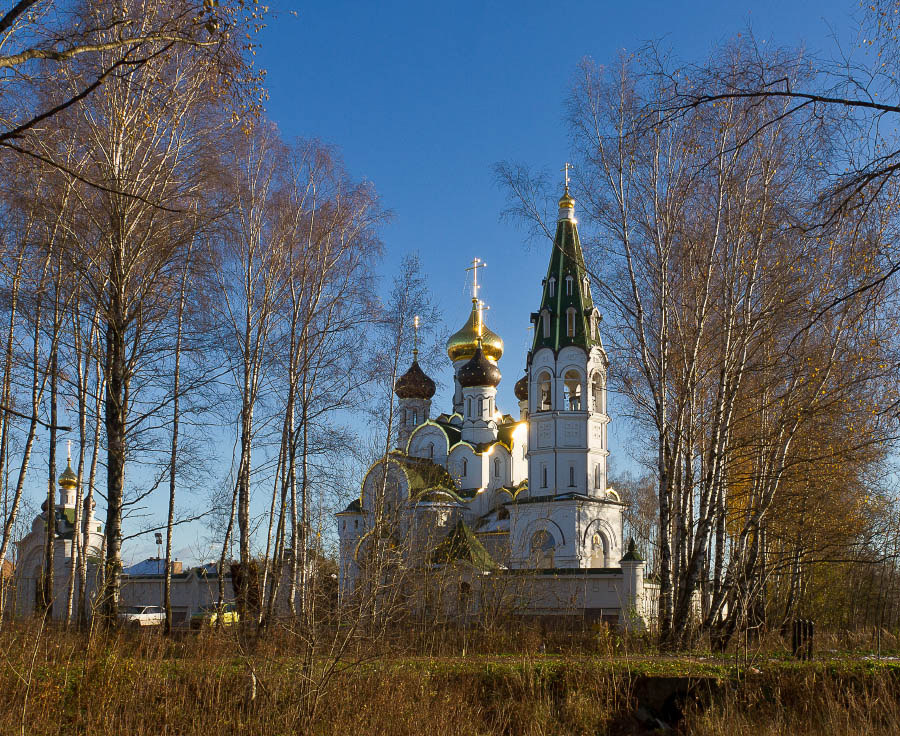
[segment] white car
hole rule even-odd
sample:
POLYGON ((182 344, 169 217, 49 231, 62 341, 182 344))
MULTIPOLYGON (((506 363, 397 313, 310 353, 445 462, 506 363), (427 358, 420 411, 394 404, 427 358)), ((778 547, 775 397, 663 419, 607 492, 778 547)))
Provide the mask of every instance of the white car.
POLYGON ((165 623, 165 612, 163 608, 156 606, 126 606, 120 608, 118 617, 121 625, 134 628, 138 628, 150 626, 159 626, 165 623))

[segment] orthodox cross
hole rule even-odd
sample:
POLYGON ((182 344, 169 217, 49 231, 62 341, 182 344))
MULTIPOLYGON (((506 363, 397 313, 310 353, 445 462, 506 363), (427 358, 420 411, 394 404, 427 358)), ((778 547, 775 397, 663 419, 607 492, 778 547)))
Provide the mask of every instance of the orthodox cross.
POLYGON ((416 360, 418 355, 418 340, 419 320, 419 316, 415 314, 413 323, 414 329, 414 347, 413 352, 414 360, 416 360))
POLYGON ((477 300, 479 287, 477 274, 479 268, 484 268, 487 264, 476 256, 471 263, 473 264, 464 270, 473 272, 473 298, 477 300))
POLYGON ((569 169, 574 168, 570 163, 566 162, 564 166, 560 171, 564 171, 565 183, 565 187, 568 192, 568 190, 570 181, 569 176, 569 169))
POLYGON ((67 458, 70 465, 71 462, 71 440, 67 440, 67 458))

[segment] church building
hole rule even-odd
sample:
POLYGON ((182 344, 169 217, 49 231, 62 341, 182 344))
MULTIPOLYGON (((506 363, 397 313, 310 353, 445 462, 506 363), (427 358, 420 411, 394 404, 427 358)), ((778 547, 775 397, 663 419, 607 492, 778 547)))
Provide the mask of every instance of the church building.
POLYGON ((398 401, 398 447, 372 465, 363 481, 360 497, 337 515, 340 544, 340 586, 345 597, 364 590, 376 550, 392 549, 408 580, 435 578, 440 571, 455 570, 461 595, 439 605, 470 617, 487 608, 486 598, 502 588, 510 611, 526 615, 614 620, 627 627, 645 621, 650 615, 649 587, 643 580, 643 562, 632 543, 625 547, 623 502, 607 483, 608 434, 607 383, 609 361, 600 336, 600 314, 593 300, 574 215, 575 205, 567 184, 559 205, 557 226, 546 277, 534 295, 540 307, 530 316, 535 332, 524 375, 514 384, 519 412, 506 414, 495 399, 501 378, 497 363, 503 353, 503 340, 484 323, 483 306, 478 297, 478 258, 473 262, 474 292, 469 320, 447 342, 447 353, 454 370, 453 405, 446 413, 431 411, 436 386, 419 365, 415 348, 410 369, 395 382, 398 401))

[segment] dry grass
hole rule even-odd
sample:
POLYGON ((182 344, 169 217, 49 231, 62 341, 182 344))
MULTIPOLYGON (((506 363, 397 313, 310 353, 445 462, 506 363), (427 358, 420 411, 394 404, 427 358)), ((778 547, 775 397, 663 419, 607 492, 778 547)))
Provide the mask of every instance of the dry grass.
MULTIPOLYGON (((27 625, 6 627, 0 632, 0 734, 132 736, 239 734, 435 734, 635 734, 652 732, 637 715, 638 679, 693 673, 686 660, 633 656, 635 646, 612 637, 520 636, 518 652, 486 655, 483 651, 511 644, 505 635, 484 642, 465 634, 356 642, 329 679, 323 673, 333 661, 320 652, 311 659, 300 635, 281 628, 260 639, 244 639, 234 630, 168 640, 156 634, 85 635, 27 625), (538 654, 552 649, 562 654, 538 654)), ((720 678, 714 697, 689 709, 680 731, 701 734, 861 734, 900 733, 899 681, 889 669, 848 668, 839 672, 791 665, 774 667, 748 679, 728 677, 728 667, 705 671, 720 678)))

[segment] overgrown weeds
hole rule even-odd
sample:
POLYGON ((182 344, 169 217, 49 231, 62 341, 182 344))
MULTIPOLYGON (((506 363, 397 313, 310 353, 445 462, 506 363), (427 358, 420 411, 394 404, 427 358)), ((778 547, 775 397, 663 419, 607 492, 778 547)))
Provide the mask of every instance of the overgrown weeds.
POLYGON ((645 734, 658 727, 657 718, 687 734, 814 734, 900 733, 900 668, 870 660, 846 658, 829 663, 786 663, 783 657, 756 657, 760 669, 742 667, 740 656, 717 660, 694 656, 663 656, 613 632, 568 633, 530 631, 517 650, 506 636, 494 634, 495 651, 469 631, 434 632, 430 639, 394 633, 376 641, 361 638, 334 663, 324 649, 311 654, 302 633, 282 625, 256 637, 231 629, 166 638, 155 632, 78 633, 29 625, 10 625, 0 632, 0 686, 4 695, 0 716, 0 734, 131 736, 237 734, 463 734, 645 734), (647 692, 661 689, 665 709, 647 698, 647 692), (692 686, 690 698, 679 695, 684 682, 692 686), (330 680, 321 676, 328 666, 335 666, 330 680))

